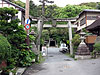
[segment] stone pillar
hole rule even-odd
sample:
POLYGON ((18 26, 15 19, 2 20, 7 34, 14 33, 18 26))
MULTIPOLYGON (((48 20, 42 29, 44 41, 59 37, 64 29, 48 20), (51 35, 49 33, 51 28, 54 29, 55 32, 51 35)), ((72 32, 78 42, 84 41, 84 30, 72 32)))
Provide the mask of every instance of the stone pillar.
POLYGON ((69 36, 70 48, 70 55, 73 55, 73 51, 72 42, 72 32, 71 21, 68 21, 68 26, 69 32, 69 36))
POLYGON ((42 34, 43 24, 43 20, 40 16, 40 19, 38 21, 38 28, 37 26, 38 30, 38 35, 37 39, 36 46, 40 52, 40 39, 42 34))

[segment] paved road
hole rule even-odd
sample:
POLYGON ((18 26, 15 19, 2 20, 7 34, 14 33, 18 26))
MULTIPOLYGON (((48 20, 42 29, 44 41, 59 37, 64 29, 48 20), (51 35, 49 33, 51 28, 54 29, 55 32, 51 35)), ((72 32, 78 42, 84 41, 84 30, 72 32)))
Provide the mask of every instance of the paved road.
POLYGON ((79 60, 75 61, 71 58, 61 53, 60 53, 58 48, 49 48, 48 54, 48 58, 46 58, 45 62, 39 65, 36 65, 34 64, 26 70, 26 72, 22 75, 100 75, 100 59, 96 59, 84 60, 79 60))

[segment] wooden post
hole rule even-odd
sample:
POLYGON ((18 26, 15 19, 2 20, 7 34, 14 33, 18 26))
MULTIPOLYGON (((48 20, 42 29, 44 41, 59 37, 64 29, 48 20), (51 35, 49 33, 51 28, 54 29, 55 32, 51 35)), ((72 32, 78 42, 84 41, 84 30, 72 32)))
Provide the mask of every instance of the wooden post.
MULTIPOLYGON (((29 0, 26 0, 26 4, 25 15, 25 20, 28 19, 29 19, 29 0)), ((29 39, 29 30, 26 30, 27 34, 26 42, 29 47, 29 42, 30 44, 29 39)), ((25 24, 26 24, 26 23, 25 22, 25 24)))
POLYGON ((26 4, 25 15, 25 19, 29 19, 29 0, 26 0, 26 4))
POLYGON ((70 55, 73 55, 73 51, 72 42, 72 32, 71 21, 69 19, 68 24, 69 32, 69 36, 70 46, 70 55))

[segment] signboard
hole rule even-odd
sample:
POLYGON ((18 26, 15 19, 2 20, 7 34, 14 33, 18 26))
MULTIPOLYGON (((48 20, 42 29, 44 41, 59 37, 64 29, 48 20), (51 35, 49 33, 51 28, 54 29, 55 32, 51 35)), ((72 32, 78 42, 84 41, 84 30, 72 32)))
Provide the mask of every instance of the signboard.
POLYGON ((26 19, 25 22, 26 24, 30 24, 30 19, 26 19))
POLYGON ((26 24, 25 27, 26 30, 29 30, 30 29, 30 25, 28 24, 26 24))

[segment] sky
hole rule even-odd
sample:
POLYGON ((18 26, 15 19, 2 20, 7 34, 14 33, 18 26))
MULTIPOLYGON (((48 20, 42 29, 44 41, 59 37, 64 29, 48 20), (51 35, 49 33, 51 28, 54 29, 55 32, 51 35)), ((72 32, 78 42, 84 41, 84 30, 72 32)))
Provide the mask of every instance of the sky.
MULTIPOLYGON (((54 4, 55 4, 60 7, 63 7, 67 5, 67 4, 71 4, 71 5, 83 3, 90 2, 100 2, 100 0, 48 0, 50 1, 54 1, 53 5, 54 4)), ((38 1, 40 0, 33 0, 35 4, 40 5, 38 4, 42 4, 38 1)), ((22 0, 20 1, 26 2, 26 0, 22 0)), ((48 4, 48 3, 47 2, 47 4, 48 4)), ((50 3, 49 2, 49 4, 50 4, 50 3)))

